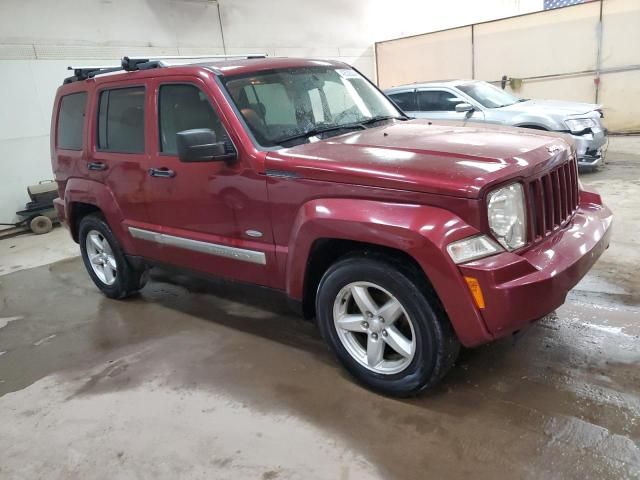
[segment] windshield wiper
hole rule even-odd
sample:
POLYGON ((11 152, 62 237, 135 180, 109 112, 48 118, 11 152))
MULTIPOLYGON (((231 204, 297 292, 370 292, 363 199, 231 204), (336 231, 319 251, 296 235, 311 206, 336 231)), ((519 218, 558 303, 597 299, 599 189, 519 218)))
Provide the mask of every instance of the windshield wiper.
POLYGON ((383 115, 379 116, 375 116, 364 121, 360 122, 360 125, 368 125, 379 122, 379 121, 395 119, 396 120, 400 120, 405 121, 409 119, 409 117, 407 116, 398 116, 383 115))
POLYGON ((501 108, 513 105, 517 103, 529 101, 530 99, 521 98, 512 103, 508 103, 499 105, 491 108, 501 108))
POLYGON ((380 121, 393 119, 402 120, 408 120, 408 117, 392 116, 375 116, 360 122, 332 126, 328 127, 320 127, 312 128, 306 131, 297 134, 274 140, 272 141, 276 144, 282 144, 293 140, 311 137, 330 132, 343 130, 366 129, 366 126, 380 121))
POLYGON ((311 137, 312 136, 316 136, 325 133, 342 130, 359 129, 365 129, 362 123, 355 123, 351 124, 336 125, 329 127, 322 127, 312 128, 303 132, 293 135, 273 140, 274 144, 279 144, 286 143, 293 140, 311 137))

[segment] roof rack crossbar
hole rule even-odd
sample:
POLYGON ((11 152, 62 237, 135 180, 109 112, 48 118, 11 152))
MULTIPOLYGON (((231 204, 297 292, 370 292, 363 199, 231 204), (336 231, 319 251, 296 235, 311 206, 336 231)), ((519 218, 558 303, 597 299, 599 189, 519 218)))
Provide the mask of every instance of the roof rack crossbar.
POLYGON ((123 70, 121 66, 68 66, 66 70, 72 70, 74 73, 74 75, 65 79, 65 83, 70 83, 76 81, 80 81, 95 77, 97 75, 123 70))
POLYGON ((267 58, 267 53, 250 53, 246 54, 222 55, 223 54, 202 55, 161 56, 126 56, 122 57, 121 66, 70 66, 66 68, 73 71, 74 75, 63 80, 65 84, 89 79, 102 74, 119 71, 131 71, 144 70, 169 66, 165 61, 176 60, 195 60, 218 59, 252 59, 267 58))

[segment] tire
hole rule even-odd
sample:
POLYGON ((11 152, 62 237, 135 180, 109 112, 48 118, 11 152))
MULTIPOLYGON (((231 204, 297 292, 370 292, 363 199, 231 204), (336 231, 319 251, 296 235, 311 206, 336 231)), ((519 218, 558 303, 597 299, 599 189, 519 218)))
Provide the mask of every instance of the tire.
POLYGON ((41 215, 32 218, 29 224, 30 229, 34 234, 39 235, 48 233, 52 230, 53 226, 52 221, 49 217, 41 215))
POLYGON ((91 214, 82 218, 79 227, 79 242, 83 261, 90 276, 97 287, 109 298, 120 299, 133 295, 144 286, 148 278, 147 269, 136 269, 127 261, 117 240, 101 214, 91 214))
POLYGON ((345 368, 359 381, 373 390, 386 395, 404 397, 415 395, 436 385, 452 367, 457 357, 460 345, 449 321, 426 281, 409 267, 391 259, 366 255, 346 257, 331 266, 320 281, 316 303, 317 318, 321 333, 345 368), (400 308, 382 310, 379 317, 374 311, 365 324, 356 325, 364 317, 355 299, 361 295, 352 293, 366 290, 377 307, 392 305, 394 299, 400 304, 400 308), (383 343, 381 356, 378 342, 382 339, 383 343), (351 332, 337 325, 347 325, 351 332), (399 341, 398 333, 402 334, 405 340, 399 341), (374 346, 371 359, 369 346, 374 346), (380 317, 386 317, 385 323, 381 323, 380 317), (412 345, 409 349, 406 340, 412 345), (343 320, 334 321, 335 317, 343 320))

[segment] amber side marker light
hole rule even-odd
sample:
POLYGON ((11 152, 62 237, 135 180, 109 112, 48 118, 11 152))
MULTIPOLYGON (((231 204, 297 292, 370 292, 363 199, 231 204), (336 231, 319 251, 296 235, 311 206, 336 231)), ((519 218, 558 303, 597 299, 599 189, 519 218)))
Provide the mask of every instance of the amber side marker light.
POLYGON ((485 308, 485 303, 482 291, 479 283, 477 279, 473 277, 469 277, 465 276, 464 278, 478 308, 483 309, 485 308))

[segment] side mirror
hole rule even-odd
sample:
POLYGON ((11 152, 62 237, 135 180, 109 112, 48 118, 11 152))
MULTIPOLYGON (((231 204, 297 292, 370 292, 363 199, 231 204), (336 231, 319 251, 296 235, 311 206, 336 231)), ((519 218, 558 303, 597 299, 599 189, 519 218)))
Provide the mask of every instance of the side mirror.
POLYGON ((459 113, 468 112, 474 111, 474 107, 470 104, 465 102, 462 103, 458 103, 455 107, 455 111, 459 113))
POLYGON ((206 128, 194 129, 182 131, 176 134, 176 143, 179 159, 183 162, 203 162, 228 160, 232 156, 225 152, 225 146, 224 142, 218 142, 214 131, 206 128))

